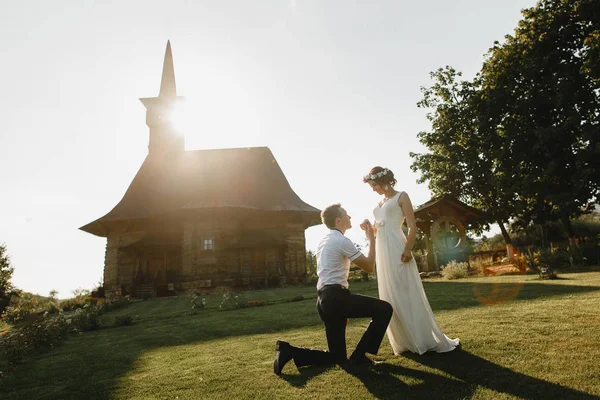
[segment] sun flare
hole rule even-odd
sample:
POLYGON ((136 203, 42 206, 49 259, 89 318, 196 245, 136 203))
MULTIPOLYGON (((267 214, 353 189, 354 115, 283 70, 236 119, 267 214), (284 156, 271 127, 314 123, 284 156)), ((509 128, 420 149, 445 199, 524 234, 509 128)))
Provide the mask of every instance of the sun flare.
POLYGON ((187 102, 184 100, 178 102, 172 106, 167 117, 173 128, 177 133, 184 136, 188 134, 194 130, 194 123, 192 115, 189 111, 187 102))

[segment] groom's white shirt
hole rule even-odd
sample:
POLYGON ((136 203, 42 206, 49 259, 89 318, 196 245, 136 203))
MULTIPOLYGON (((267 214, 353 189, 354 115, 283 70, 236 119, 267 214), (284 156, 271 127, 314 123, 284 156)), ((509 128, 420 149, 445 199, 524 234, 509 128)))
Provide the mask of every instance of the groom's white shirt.
POLYGON ((331 229, 328 234, 321 239, 316 252, 318 281, 316 290, 320 290, 324 285, 339 284, 348 289, 348 278, 350 265, 352 261, 359 257, 362 253, 356 247, 349 238, 345 237, 341 232, 335 229, 331 229))

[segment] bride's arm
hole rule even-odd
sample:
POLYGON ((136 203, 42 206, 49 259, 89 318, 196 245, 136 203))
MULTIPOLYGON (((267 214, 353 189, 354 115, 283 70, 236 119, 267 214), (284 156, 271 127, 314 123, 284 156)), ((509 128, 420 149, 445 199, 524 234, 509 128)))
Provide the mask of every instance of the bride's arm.
POLYGON ((408 233, 407 242, 405 248, 405 253, 409 255, 412 250, 413 246, 416 240, 416 221, 412 204, 408 194, 405 192, 401 194, 398 200, 399 205, 402 209, 403 213, 405 217, 408 228, 408 233))

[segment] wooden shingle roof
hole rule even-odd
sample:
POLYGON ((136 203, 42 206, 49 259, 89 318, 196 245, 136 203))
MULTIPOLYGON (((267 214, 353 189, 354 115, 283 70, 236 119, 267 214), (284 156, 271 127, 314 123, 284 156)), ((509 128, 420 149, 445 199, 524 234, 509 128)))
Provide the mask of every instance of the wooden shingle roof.
POLYGON ((490 216, 486 213, 464 203, 453 196, 448 194, 444 194, 433 198, 417 207, 414 212, 415 216, 418 220, 430 220, 439 217, 443 212, 444 207, 450 207, 458 211, 462 216, 463 214, 466 223, 484 222, 490 220, 490 216))
POLYGON ((102 217, 80 228, 85 231, 100 236, 106 236, 105 226, 111 222, 146 219, 164 216, 182 210, 205 210, 231 208, 279 212, 291 212, 300 213, 307 226, 320 224, 320 210, 305 203, 292 189, 272 153, 268 147, 241 148, 187 151, 170 157, 150 155, 146 158, 122 199, 111 211, 102 217))

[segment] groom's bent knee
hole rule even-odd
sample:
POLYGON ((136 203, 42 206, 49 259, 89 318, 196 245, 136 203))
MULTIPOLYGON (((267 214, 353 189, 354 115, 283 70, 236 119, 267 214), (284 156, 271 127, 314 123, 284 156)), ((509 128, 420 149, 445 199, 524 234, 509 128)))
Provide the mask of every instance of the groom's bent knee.
POLYGON ((387 301, 382 301, 383 304, 381 306, 381 315, 389 320, 389 318, 390 320, 393 313, 393 308, 390 303, 386 302, 387 301))

